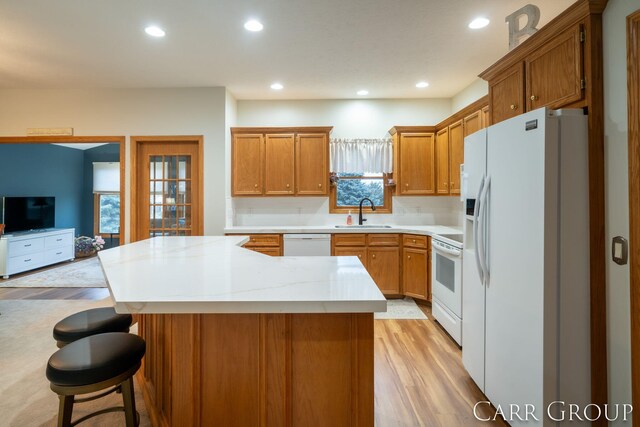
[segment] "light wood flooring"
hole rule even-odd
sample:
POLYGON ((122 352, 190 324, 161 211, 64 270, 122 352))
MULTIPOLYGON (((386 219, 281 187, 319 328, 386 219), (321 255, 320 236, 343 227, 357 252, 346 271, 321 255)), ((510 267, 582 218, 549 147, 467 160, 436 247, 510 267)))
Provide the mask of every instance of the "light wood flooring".
MULTIPOLYGON (((430 307, 420 307, 430 320, 375 320, 375 418, 377 427, 441 426, 445 427, 464 426, 487 426, 486 422, 477 421, 473 415, 473 406, 486 398, 464 370, 461 359, 461 350, 433 319, 430 307)), ((23 299, 102 299, 109 295, 107 288, 0 288, 0 300, 23 299)), ((483 406, 482 417, 489 417, 493 415, 483 406)), ((493 425, 506 426, 504 421, 498 420, 493 425)))

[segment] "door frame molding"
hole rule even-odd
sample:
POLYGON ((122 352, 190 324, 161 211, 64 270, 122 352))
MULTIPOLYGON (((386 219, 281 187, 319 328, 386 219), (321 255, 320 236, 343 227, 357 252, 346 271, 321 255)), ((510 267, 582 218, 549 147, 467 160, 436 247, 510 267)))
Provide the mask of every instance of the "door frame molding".
MULTIPOLYGON (((632 405, 636 408, 640 408, 640 248, 640 224, 638 220, 640 213, 640 74, 640 9, 627 17, 626 36, 627 40, 627 91, 628 113, 628 143, 629 215, 629 253, 630 275, 630 311, 631 333, 632 405)), ((633 425, 640 425, 640 417, 633 417, 633 425)))
POLYGON ((7 136, 2 136, 0 139, 0 144, 41 144, 64 143, 119 143, 120 183, 120 230, 119 245, 125 244, 126 224, 125 218, 126 190, 126 137, 124 136, 19 136, 15 137, 7 136))
POLYGON ((203 181, 204 171, 204 139, 202 135, 182 135, 168 136, 164 135, 162 136, 130 136, 130 156, 132 168, 131 179, 131 203, 130 218, 131 216, 130 242, 134 242, 141 239, 138 235, 137 224, 137 211, 138 207, 137 192, 137 160, 138 150, 141 145, 145 143, 152 143, 156 142, 161 143, 196 143, 198 147, 198 164, 199 172, 198 181, 199 187, 198 196, 200 201, 198 210, 196 214, 198 217, 198 227, 195 231, 195 235, 204 235, 204 185, 203 181))

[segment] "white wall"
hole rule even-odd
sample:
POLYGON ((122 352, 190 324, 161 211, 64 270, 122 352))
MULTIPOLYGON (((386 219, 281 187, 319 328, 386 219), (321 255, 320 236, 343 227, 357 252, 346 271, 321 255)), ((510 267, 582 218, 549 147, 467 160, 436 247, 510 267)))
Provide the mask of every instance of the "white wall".
MULTIPOLYGON (((205 188, 204 203, 205 218, 204 225, 205 234, 219 234, 223 232, 225 221, 225 130, 225 88, 156 89, 43 90, 0 90, 0 136, 24 136, 28 127, 73 127, 76 136, 125 135, 204 135, 204 184, 205 188)), ((129 240, 130 214, 131 203, 127 195, 125 216, 126 220, 125 241, 129 240)), ((127 168, 126 185, 130 187, 130 163, 129 138, 127 138, 127 168)))
POLYGON ((477 100, 488 94, 488 82, 482 79, 478 78, 452 98, 451 114, 456 112, 477 100))
MULTIPOLYGON (((640 8, 640 0, 610 0, 603 15, 604 23, 604 81, 605 103, 605 160, 606 190, 607 292, 607 312, 609 399, 610 403, 631 403, 630 326, 630 275, 628 266, 619 266, 612 261, 610 255, 610 241, 616 234, 629 238, 628 209, 628 180, 627 145, 628 141, 626 53, 626 16, 640 8)), ((621 420, 611 425, 622 425, 621 420)))
POLYGON ((332 137, 337 138, 383 138, 390 128, 396 125, 435 125, 451 114, 451 99, 358 99, 356 100, 286 100, 282 101, 238 100, 238 126, 334 126, 332 137))

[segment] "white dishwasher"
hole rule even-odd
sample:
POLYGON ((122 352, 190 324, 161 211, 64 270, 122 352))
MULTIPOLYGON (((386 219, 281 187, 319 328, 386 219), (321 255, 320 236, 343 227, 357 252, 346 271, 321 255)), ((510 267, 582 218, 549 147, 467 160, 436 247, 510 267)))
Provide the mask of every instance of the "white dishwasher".
POLYGON ((284 256, 331 256, 331 234, 284 234, 284 256))

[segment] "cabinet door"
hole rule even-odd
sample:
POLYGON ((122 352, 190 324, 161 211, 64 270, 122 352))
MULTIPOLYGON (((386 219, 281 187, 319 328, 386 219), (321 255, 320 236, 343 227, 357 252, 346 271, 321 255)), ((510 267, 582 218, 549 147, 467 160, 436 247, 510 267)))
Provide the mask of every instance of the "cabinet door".
POLYGON ((267 134, 265 137, 265 195, 293 195, 295 187, 294 174, 294 134, 267 134))
POLYGON ((482 111, 478 110, 464 118, 463 123, 464 133, 464 137, 476 132, 482 128, 482 111))
POLYGON ((281 249, 278 247, 247 247, 247 249, 267 255, 272 256, 281 256, 281 249))
POLYGON ((436 137, 435 150, 436 172, 436 190, 437 194, 448 195, 450 182, 449 175, 450 174, 449 167, 450 167, 449 160, 449 128, 444 128, 437 133, 436 137))
POLYGON ((489 99, 491 124, 495 124, 502 121, 520 114, 524 112, 525 105, 524 96, 524 63, 517 63, 516 65, 506 70, 504 74, 494 80, 489 82, 489 99))
POLYGON ((400 195, 428 195, 435 194, 434 154, 435 154, 434 133, 403 133, 400 137, 400 195))
POLYGON ((484 107, 483 107, 481 111, 481 116, 482 118, 481 123, 481 128, 485 128, 489 126, 490 126, 489 111, 489 107, 488 105, 484 107))
POLYGON ((426 249, 403 248, 403 291, 405 295, 426 300, 428 297, 428 257, 426 249))
POLYGON ((546 106, 553 108, 558 108, 582 99, 583 95, 581 84, 583 78, 582 57, 582 43, 580 39, 581 26, 577 26, 542 46, 526 59, 527 101, 527 111, 546 106))
POLYGON ((366 253, 366 247, 333 247, 333 256, 354 256, 358 257, 364 266, 367 267, 366 262, 367 264, 366 253))
POLYGON ((324 196, 328 195, 328 179, 329 175, 328 160, 328 143, 326 134, 298 134, 296 140, 296 173, 297 195, 304 195, 324 196))
POLYGON ((450 182, 450 195, 460 195, 460 166, 463 161, 464 142, 463 123, 461 119, 460 121, 456 122, 449 126, 449 138, 450 182))
POLYGON ((369 247, 367 250, 367 269, 380 291, 386 294, 400 294, 400 251, 399 247, 369 247))
POLYGON ((255 196, 263 194, 263 170, 264 148, 264 139, 262 134, 239 134, 233 136, 232 159, 232 195, 236 196, 249 195, 255 196))

